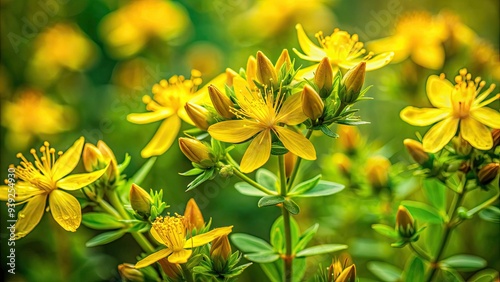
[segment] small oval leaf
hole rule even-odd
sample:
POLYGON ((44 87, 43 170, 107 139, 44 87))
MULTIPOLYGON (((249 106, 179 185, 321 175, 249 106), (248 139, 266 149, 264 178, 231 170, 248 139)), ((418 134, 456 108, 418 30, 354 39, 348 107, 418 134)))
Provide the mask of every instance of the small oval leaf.
POLYGON ((230 236, 231 241, 242 251, 246 253, 251 253, 267 251, 273 251, 272 246, 264 240, 257 237, 242 233, 237 233, 230 236))
POLYGON ((286 200, 285 199, 283 196, 279 195, 273 195, 269 196, 265 196, 260 199, 258 203, 258 205, 259 207, 272 206, 282 203, 286 200))
POLYGON ((279 255, 277 253, 271 252, 259 252, 261 253, 256 253, 248 254, 244 255, 245 258, 251 261, 258 263, 268 263, 273 262, 279 259, 279 255))
POLYGON ((296 257, 304 257, 322 254, 334 252, 346 249, 349 247, 347 245, 337 244, 326 244, 324 245, 320 245, 304 249, 296 254, 296 257))
POLYGON ((483 258, 471 255, 463 254, 455 255, 440 261, 440 265, 446 268, 451 268, 455 269, 459 271, 474 271, 486 267, 487 263, 483 258))
POLYGON ((266 196, 268 195, 259 190, 253 186, 246 182, 239 182, 234 185, 234 186, 237 191, 243 195, 261 197, 266 196))
POLYGON ((122 237, 126 232, 123 230, 115 230, 117 231, 112 231, 103 233, 96 236, 85 243, 86 247, 92 247, 106 244, 114 241, 122 237))
POLYGON ((294 197, 319 197, 331 195, 339 192, 343 190, 345 187, 344 185, 328 181, 322 180, 320 180, 318 184, 310 190, 299 195, 291 194, 289 194, 289 196, 294 197))

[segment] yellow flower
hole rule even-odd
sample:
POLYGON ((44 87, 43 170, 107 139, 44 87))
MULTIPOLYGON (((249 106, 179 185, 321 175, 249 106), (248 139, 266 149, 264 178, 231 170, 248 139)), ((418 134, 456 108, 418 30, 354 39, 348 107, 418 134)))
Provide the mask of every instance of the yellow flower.
POLYGON ((233 109, 236 115, 240 120, 223 121, 215 124, 209 127, 208 131, 212 137, 223 142, 238 143, 246 141, 254 137, 243 157, 241 163, 241 171, 248 173, 253 171, 266 163, 269 158, 271 151, 272 135, 272 131, 288 150, 299 157, 309 160, 316 160, 316 153, 314 147, 311 142, 302 135, 290 129, 284 127, 284 125, 296 125, 302 123, 307 118, 302 111, 301 98, 300 94, 293 95, 285 99, 280 92, 276 98, 271 92, 265 93, 258 91, 251 91, 247 82, 240 77, 235 77, 233 82, 237 101, 240 109, 233 109))
POLYGON ((188 80, 181 76, 174 76, 168 80, 161 80, 159 84, 155 84, 152 89, 153 98, 147 95, 143 96, 143 101, 146 105, 146 109, 151 112, 145 113, 134 113, 127 116, 127 121, 138 124, 144 124, 163 120, 158 130, 152 139, 141 152, 142 158, 147 158, 165 153, 170 147, 176 138, 181 125, 181 119, 193 125, 193 123, 187 114, 185 108, 187 102, 198 99, 201 94, 195 93, 197 88, 201 83, 201 75, 197 70, 192 70, 192 79, 188 80))
POLYGON ((151 233, 154 238, 160 243, 164 244, 167 247, 158 251, 137 262, 135 266, 137 268, 142 268, 150 265, 168 256, 168 262, 175 264, 182 264, 187 262, 192 253, 190 249, 204 245, 221 236, 229 234, 232 230, 232 226, 216 228, 206 233, 200 234, 187 239, 186 240, 187 228, 183 216, 176 215, 176 216, 159 217, 152 223, 151 233))
MULTIPOLYGON (((392 60, 393 52, 388 52, 376 55, 371 52, 366 54, 363 43, 358 41, 358 34, 351 35, 345 31, 337 29, 329 36, 325 37, 321 31, 315 35, 320 45, 320 46, 315 45, 308 37, 300 24, 296 25, 299 43, 304 55, 294 48, 295 53, 302 59, 315 62, 320 62, 324 57, 328 57, 333 68, 334 75, 340 68, 346 69, 350 69, 357 65, 360 61, 366 61, 366 71, 374 70, 382 67, 386 65, 392 60)), ((312 72, 317 68, 317 64, 299 71, 298 77, 304 77, 308 78, 312 72)))
POLYGON ((486 126, 496 129, 500 128, 500 113, 485 106, 500 98, 500 94, 497 94, 492 98, 485 100, 496 86, 493 83, 487 90, 480 94, 485 84, 479 77, 473 80, 471 74, 467 73, 467 69, 462 69, 455 78, 456 85, 454 87, 451 82, 445 79, 444 74, 439 77, 434 75, 429 77, 427 84, 427 95, 431 103, 436 108, 417 108, 409 106, 402 110, 400 114, 401 118, 406 122, 412 125, 419 126, 425 126, 433 124, 437 122, 425 135, 423 139, 423 147, 426 152, 434 153, 442 149, 455 135, 460 126, 460 135, 475 148, 482 150, 489 150, 493 145, 492 134, 486 126))
POLYGON ((368 47, 376 52, 382 52, 391 50, 395 53, 393 61, 395 63, 399 62, 411 56, 412 61, 421 66, 430 69, 440 69, 444 63, 445 55, 445 51, 442 43, 448 38, 449 34, 446 26, 443 21, 436 18, 425 12, 418 12, 405 15, 400 18, 395 27, 394 35, 367 43, 368 47))
MULTIPOLYGON (((49 147, 48 141, 40 148, 41 158, 37 155, 35 149, 31 149, 30 153, 34 156, 34 164, 26 159, 20 152, 17 157, 21 159, 21 165, 17 167, 15 173, 20 181, 15 184, 16 194, 16 204, 21 204, 26 203, 25 207, 18 213, 18 217, 16 225, 16 239, 26 236, 39 222, 42 217, 48 199, 51 213, 57 223, 62 226, 65 230, 74 232, 79 226, 81 222, 81 208, 79 203, 75 197, 61 190, 74 191, 89 185, 103 175, 107 168, 90 173, 78 174, 67 176, 78 164, 84 143, 84 138, 80 137, 65 153, 59 152, 56 158, 56 150, 49 147)), ((6 201, 8 197, 8 186, 0 186, 0 200, 6 201)))

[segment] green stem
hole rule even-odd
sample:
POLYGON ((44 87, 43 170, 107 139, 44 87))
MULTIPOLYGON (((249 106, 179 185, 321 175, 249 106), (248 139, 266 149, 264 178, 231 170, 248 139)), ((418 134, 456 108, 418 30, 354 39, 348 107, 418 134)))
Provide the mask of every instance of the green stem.
POLYGON ((430 255, 429 255, 417 245, 415 245, 411 242, 410 241, 409 245, 411 249, 412 249, 415 254, 424 260, 430 262, 431 260, 431 259, 430 255))
POLYGON ((232 157, 229 153, 226 153, 226 159, 229 163, 230 164, 232 165, 239 170, 240 169, 239 165, 232 157))
POLYGON ((487 200, 481 204, 472 209, 467 212, 467 216, 470 217, 479 212, 487 207, 491 205, 499 198, 500 194, 500 190, 497 190, 497 193, 491 198, 487 200))
POLYGON ((194 282, 194 281, 193 277, 191 273, 187 267, 186 264, 180 264, 182 270, 184 275, 185 280, 188 282, 194 282))
POLYGON ((239 170, 235 168, 232 172, 242 180, 253 186, 266 194, 271 195, 276 195, 276 193, 272 191, 269 190, 253 180, 248 177, 240 171, 239 170))
MULTIPOLYGON (((285 282, 291 282, 293 275, 293 263, 292 248, 291 235, 290 214, 288 210, 283 206, 282 211, 284 225, 285 237, 285 255, 283 258, 284 262, 284 266, 285 282)), ((286 172, 285 168, 284 155, 278 156, 280 180, 280 195, 286 198, 287 194, 286 172)))
MULTIPOLYGON (((288 187, 290 188, 294 187, 292 186, 295 180, 298 173, 299 168, 301 164, 302 158, 298 157, 298 158, 292 171, 292 173, 289 179, 288 183, 288 187)), ((306 134, 306 139, 308 139, 311 137, 313 130, 311 129, 309 129, 306 134)))
POLYGON ((98 202, 97 200, 98 205, 106 212, 115 217, 118 219, 122 219, 121 215, 106 201, 102 199, 101 198, 98 202))

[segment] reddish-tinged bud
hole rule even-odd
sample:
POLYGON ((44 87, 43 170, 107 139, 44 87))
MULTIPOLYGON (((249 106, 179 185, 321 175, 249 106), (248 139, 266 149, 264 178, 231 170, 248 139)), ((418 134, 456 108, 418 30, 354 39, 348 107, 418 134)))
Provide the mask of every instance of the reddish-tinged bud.
POLYGON ((144 276, 142 272, 135 268, 132 264, 125 263, 123 264, 118 265, 118 271, 123 281, 138 282, 143 282, 144 280, 144 276))
POLYGON ((185 106, 185 109, 187 113, 194 125, 203 130, 206 131, 210 125, 209 122, 212 119, 209 111, 203 107, 199 105, 187 102, 185 106))
POLYGON ((205 222, 204 221, 203 216, 198 206, 193 198, 191 198, 187 203, 184 215, 185 224, 190 231, 196 228, 197 230, 201 230, 205 226, 205 222))
POLYGON ((184 155, 191 161, 194 163, 202 165, 208 165, 210 166, 214 164, 210 160, 210 152, 208 147, 202 142, 198 140, 193 138, 189 138, 181 137, 179 140, 179 146, 184 155))
POLYGON ((480 184, 482 185, 486 185, 492 182, 497 176, 499 171, 500 165, 499 163, 489 163, 481 168, 478 173, 478 179, 480 184))
POLYGON ((409 238, 413 237, 416 233, 417 232, 416 227, 416 223, 413 217, 410 213, 404 206, 400 205, 396 216, 396 230, 402 238, 409 238))
POLYGON ((428 153, 424 151, 423 146, 421 143, 415 140, 411 139, 405 139, 404 141, 404 145, 411 156, 415 162, 421 165, 425 164, 429 159, 429 155, 428 153))

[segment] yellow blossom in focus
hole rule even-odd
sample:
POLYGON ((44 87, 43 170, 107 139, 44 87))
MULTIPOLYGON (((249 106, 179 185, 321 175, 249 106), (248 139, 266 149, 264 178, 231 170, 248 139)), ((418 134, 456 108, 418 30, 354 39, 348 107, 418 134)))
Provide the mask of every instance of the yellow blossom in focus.
POLYGON ((44 31, 35 39, 34 44, 35 51, 28 70, 28 75, 31 80, 39 83, 46 84, 53 81, 58 78, 63 70, 67 69, 73 71, 79 71, 85 69, 91 65, 96 57, 97 49, 95 45, 78 27, 71 24, 59 23, 44 31))
MULTIPOLYGON (((17 157, 21 159, 20 165, 15 169, 15 173, 19 180, 15 185, 16 191, 16 204, 25 204, 24 208, 18 213, 18 218, 16 224, 16 239, 24 237, 38 224, 44 213, 47 199, 49 203, 49 208, 56 222, 66 230, 74 232, 79 227, 82 218, 81 213, 81 207, 77 199, 70 194, 63 191, 75 191, 84 187, 95 181, 103 175, 107 168, 89 173, 77 174, 66 176, 76 167, 79 162, 84 143, 84 138, 80 137, 65 153, 58 152, 46 142, 40 149, 42 155, 40 158, 33 148, 30 152, 34 158, 34 163, 29 162, 20 152, 17 157)), ((9 186, 4 185, 0 187, 0 200, 7 201, 9 186)))
POLYGON ((155 0, 143 0, 139 1, 131 1, 127 4, 119 9, 107 15, 102 21, 100 25, 100 32, 112 54, 118 57, 126 57, 134 55, 142 49, 151 39, 156 38, 165 41, 173 40, 182 36, 190 25, 190 20, 185 10, 181 5, 171 1, 155 0))
POLYGON ((444 74, 440 76, 431 75, 427 81, 427 95, 431 103, 436 108, 417 108, 409 106, 402 110, 400 115, 403 120, 412 125, 419 126, 427 126, 436 123, 424 136, 422 141, 424 150, 427 152, 434 153, 439 151, 454 137, 459 129, 461 137, 471 144, 474 147, 481 150, 489 150, 493 145, 493 141, 491 131, 486 126, 496 129, 500 128, 500 113, 497 111, 485 106, 500 98, 500 94, 495 95, 489 99, 486 99, 496 86, 493 84, 481 94, 481 92, 486 83, 479 78, 472 79, 471 74, 467 73, 467 69, 462 69, 455 78, 455 86, 449 81, 445 79, 444 74))
POLYGON ((314 147, 311 142, 302 135, 290 129, 285 127, 285 125, 296 125, 301 123, 307 118, 302 111, 301 98, 300 94, 293 95, 285 99, 279 91, 277 98, 273 96, 272 92, 262 93, 259 90, 251 91, 247 81, 239 77, 234 77, 234 84, 235 94, 239 109, 234 109, 235 114, 240 120, 221 121, 209 127, 208 131, 212 137, 223 142, 236 143, 240 143, 248 140, 254 137, 243 157, 241 164, 241 171, 248 173, 253 171, 266 163, 269 158, 271 151, 272 136, 271 132, 274 133, 287 149, 294 154, 300 157, 308 160, 312 160, 316 159, 316 153, 314 147))
POLYGON ((410 56, 412 61, 421 66, 430 69, 439 69, 443 66, 445 58, 445 52, 443 44, 449 35, 448 29, 443 20, 436 18, 425 12, 416 12, 404 15, 396 23, 395 31, 392 36, 384 38, 367 43, 367 47, 376 52, 394 51, 394 55, 393 63, 401 62, 410 56))
MULTIPOLYGON (((366 49, 364 49, 364 44, 360 42, 357 34, 350 35, 348 32, 337 29, 329 36, 325 37, 321 31, 315 34, 320 46, 314 44, 309 38, 300 24, 296 25, 299 43, 304 55, 294 48, 295 53, 302 59, 315 62, 320 62, 324 57, 328 57, 333 69, 334 75, 340 68, 345 69, 350 69, 354 67, 362 61, 366 61, 366 71, 378 69, 388 64, 393 58, 393 52, 387 52, 376 55, 372 52, 367 53, 366 49)), ((305 68, 298 72, 297 77, 312 77, 312 72, 317 68, 318 64, 305 68)))
POLYGON ((143 268, 152 264, 166 257, 171 264, 182 264, 187 262, 192 253, 192 248, 198 247, 206 244, 221 236, 229 234, 232 230, 232 226, 216 228, 206 233, 196 235, 190 238, 186 238, 187 230, 183 216, 176 215, 176 216, 159 217, 152 223, 151 234, 156 241, 166 246, 166 248, 160 250, 139 261, 135 266, 137 268, 143 268))
POLYGON ((55 134, 69 130, 74 126, 74 111, 69 107, 57 104, 45 96, 41 92, 31 89, 27 89, 17 93, 14 102, 2 101, 2 107, 1 120, 3 126, 8 128, 6 135, 6 143, 9 148, 14 149, 23 149, 31 143, 34 138, 51 134, 55 134))
POLYGON ((200 94, 196 93, 197 88, 201 83, 201 73, 193 69, 191 79, 186 79, 182 76, 174 76, 168 80, 161 80, 160 83, 154 85, 152 89, 153 97, 147 95, 143 97, 143 101, 146 105, 147 113, 134 113, 127 116, 127 121, 138 124, 144 124, 159 121, 163 122, 152 139, 141 152, 142 158, 147 158, 165 153, 170 147, 176 138, 181 126, 181 119, 193 125, 193 123, 187 114, 184 106, 190 101, 200 98, 200 94))

